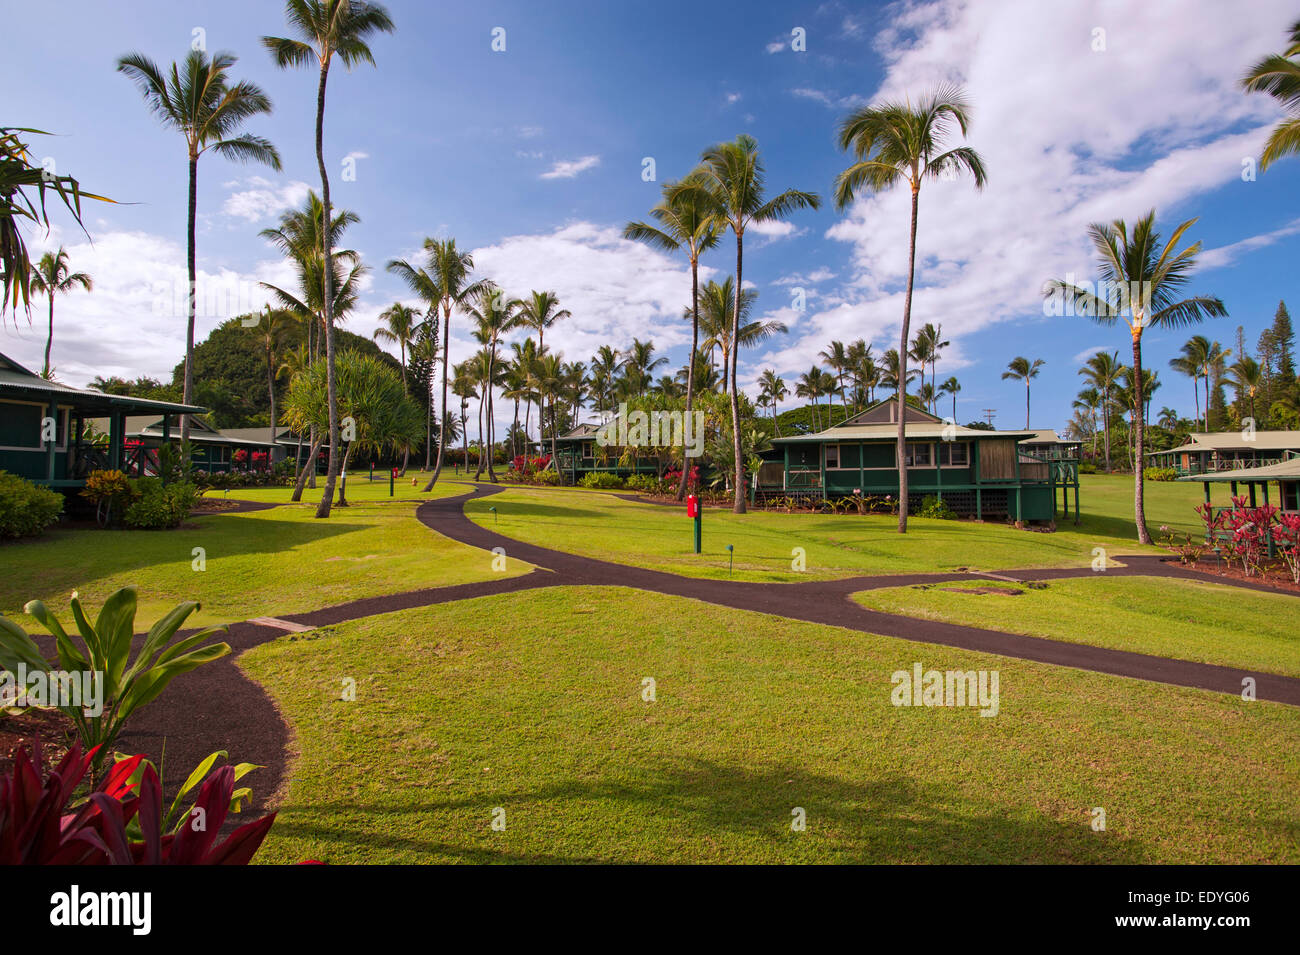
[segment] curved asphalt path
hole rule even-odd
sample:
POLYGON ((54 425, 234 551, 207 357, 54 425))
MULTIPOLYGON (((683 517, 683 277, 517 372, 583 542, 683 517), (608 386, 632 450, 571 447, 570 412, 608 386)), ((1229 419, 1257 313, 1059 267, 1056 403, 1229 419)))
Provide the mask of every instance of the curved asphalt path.
MULTIPOLYGON (((322 627, 383 613, 551 586, 622 586, 847 629, 1126 677, 1240 695, 1244 677, 1255 678, 1258 698, 1300 706, 1300 679, 913 618, 869 610, 849 599, 851 594, 870 589, 983 578, 994 584, 1096 576, 1090 568, 1030 569, 997 573, 947 573, 865 576, 801 583, 763 583, 693 578, 569 554, 506 537, 472 522, 463 512, 464 502, 502 492, 503 487, 477 483, 471 493, 420 502, 416 517, 434 532, 477 548, 504 547, 508 558, 529 562, 538 569, 519 576, 362 599, 275 619, 295 629, 322 627)), ((176 679, 160 698, 137 714, 120 742, 121 750, 165 757, 163 772, 169 793, 211 752, 225 748, 234 762, 253 762, 266 767, 246 779, 255 793, 249 809, 230 820, 227 829, 262 814, 278 802, 286 783, 292 734, 266 690, 246 676, 235 663, 241 652, 286 634, 286 627, 258 620, 233 623, 220 638, 231 644, 232 654, 176 679)), ((1109 575, 1200 579, 1277 593, 1273 588, 1198 574, 1154 557, 1126 557, 1126 566, 1107 569, 1109 575)), ((242 501, 237 508, 205 514, 256 511, 287 505, 242 501)), ((37 638, 44 651, 53 653, 52 638, 37 638)))

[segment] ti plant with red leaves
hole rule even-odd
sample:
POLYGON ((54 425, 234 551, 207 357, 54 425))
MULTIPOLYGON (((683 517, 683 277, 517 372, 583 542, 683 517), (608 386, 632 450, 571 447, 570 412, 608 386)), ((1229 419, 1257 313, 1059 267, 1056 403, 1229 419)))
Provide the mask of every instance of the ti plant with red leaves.
POLYGON ((1277 551, 1288 569, 1294 583, 1300 585, 1300 513, 1279 513, 1278 524, 1273 530, 1277 551))
POLYGON ((32 757, 24 747, 15 750, 13 771, 0 778, 0 865, 93 865, 110 864, 245 865, 251 860, 275 821, 273 813, 235 829, 224 841, 216 842, 235 794, 236 767, 224 766, 206 775, 193 807, 174 831, 166 832, 161 783, 154 767, 139 755, 116 762, 84 800, 77 803, 73 798, 96 756, 94 749, 85 754, 76 742, 56 767, 42 778, 39 746, 32 757))

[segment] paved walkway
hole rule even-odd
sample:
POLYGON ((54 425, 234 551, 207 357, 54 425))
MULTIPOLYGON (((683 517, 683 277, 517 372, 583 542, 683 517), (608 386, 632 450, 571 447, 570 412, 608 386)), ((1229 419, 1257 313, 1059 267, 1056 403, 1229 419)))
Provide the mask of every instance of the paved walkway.
MULTIPOLYGON (((1243 678, 1254 677, 1258 699, 1300 706, 1300 679, 895 615, 867 609, 850 599, 850 594, 871 589, 984 578, 992 583, 1097 577, 1090 568, 1023 569, 996 573, 947 573, 859 576, 827 581, 765 583, 693 578, 574 555, 509 538, 471 521, 462 510, 466 501, 502 492, 501 486, 477 483, 469 494, 420 502, 416 517, 434 532, 483 550, 504 547, 507 557, 539 568, 525 575, 356 600, 312 611, 231 624, 226 638, 234 653, 174 681, 156 703, 140 711, 122 742, 122 749, 158 754, 166 743, 165 775, 169 786, 177 785, 200 760, 215 750, 229 748, 232 759, 266 766, 247 780, 254 790, 254 813, 278 801, 294 741, 268 692, 244 675, 235 662, 240 653, 292 631, 333 625, 382 613, 552 586, 619 586, 699 600, 706 603, 899 638, 1162 683, 1240 695, 1243 678)), ((1155 557, 1125 557, 1125 566, 1108 569, 1107 575, 1197 579, 1274 592, 1271 588, 1198 574, 1155 557)), ((240 512, 286 505, 244 502, 240 512)))

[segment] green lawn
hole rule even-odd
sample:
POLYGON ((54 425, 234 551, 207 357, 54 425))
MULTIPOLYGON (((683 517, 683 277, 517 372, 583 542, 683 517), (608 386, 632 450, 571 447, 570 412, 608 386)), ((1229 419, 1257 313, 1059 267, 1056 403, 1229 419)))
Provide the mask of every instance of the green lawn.
POLYGON ((1187 660, 1259 670, 1300 677, 1300 634, 1293 615, 1300 607, 1295 596, 1255 592, 1218 584, 1145 577, 1107 577, 1101 573, 1094 577, 1047 582, 1045 589, 1026 589, 1019 595, 954 592, 990 587, 1016 587, 997 581, 973 581, 865 591, 854 595, 854 599, 868 608, 909 616, 1187 660))
POLYGON ((259 861, 394 862, 1004 862, 1223 863, 1300 862, 1300 709, 845 631, 621 589, 592 587, 490 597, 376 617, 267 644, 241 657, 241 665, 275 697, 294 730, 296 756, 285 800, 259 861), (897 708, 891 704, 891 674, 916 662, 933 669, 995 668, 1000 674, 1000 712, 987 719, 971 708, 897 708), (345 677, 357 679, 357 702, 339 699, 345 677), (795 807, 806 810, 807 831, 790 830, 795 807), (1106 832, 1091 829, 1092 808, 1105 809, 1106 832), (656 702, 641 699, 645 677, 656 680, 656 702), (496 808, 505 810, 505 832, 491 829, 496 808))
MULTIPOLYGON (((368 471, 350 475, 347 485, 347 499, 351 503, 406 501, 421 501, 464 494, 472 490, 472 485, 441 477, 431 493, 421 493, 429 474, 409 471, 405 479, 399 479, 394 482, 393 495, 390 499, 387 472, 376 472, 374 481, 369 480, 368 471), (414 479, 418 484, 412 485, 414 479)), ((275 487, 240 488, 228 490, 209 490, 204 496, 211 499, 249 500, 279 503, 288 502, 292 493, 292 487, 275 486, 275 487)), ((318 504, 324 487, 323 475, 318 481, 317 489, 304 488, 302 503, 318 504)))
MULTIPOLYGON (((1094 547, 1105 547, 1110 556, 1160 552, 1136 544, 1132 527, 1131 478, 1085 475, 1081 495, 1083 516, 1079 527, 1063 519, 1056 533, 1025 532, 1004 524, 911 519, 907 536, 898 535, 894 516, 788 514, 758 510, 737 516, 724 509, 706 509, 703 521, 703 554, 692 554, 691 523, 682 507, 662 507, 621 500, 606 493, 510 487, 499 495, 469 502, 465 511, 472 519, 504 535, 543 546, 690 576, 728 578, 728 543, 734 547, 734 579, 781 582, 862 574, 949 571, 958 568, 993 570, 1027 567, 1087 566, 1092 561, 1094 547), (806 554, 806 572, 792 570, 793 548, 802 547, 806 554), (496 521, 486 509, 497 507, 496 521)), ((1198 520, 1193 509, 1201 494, 1200 486, 1152 482, 1149 487, 1149 525, 1157 538, 1159 525, 1183 519, 1178 528, 1194 531, 1198 520)))
MULTIPOLYGON (((74 589, 94 607, 119 586, 136 585, 140 596, 139 625, 148 625, 182 600, 200 600, 203 609, 190 620, 206 625, 311 610, 360 598, 523 573, 530 569, 522 561, 511 561, 505 574, 491 570, 492 555, 434 534, 416 519, 414 502, 387 502, 385 485, 383 502, 360 503, 334 510, 330 519, 315 520, 314 506, 308 503, 243 514, 219 513, 193 518, 176 531, 53 529, 40 539, 0 545, 0 611, 15 616, 29 599, 39 598, 64 615, 74 589), (205 549, 206 571, 193 569, 195 547, 205 549)), ((240 496, 288 500, 287 487, 238 492, 240 496)), ((439 484, 439 494, 463 493, 465 487, 439 484)))

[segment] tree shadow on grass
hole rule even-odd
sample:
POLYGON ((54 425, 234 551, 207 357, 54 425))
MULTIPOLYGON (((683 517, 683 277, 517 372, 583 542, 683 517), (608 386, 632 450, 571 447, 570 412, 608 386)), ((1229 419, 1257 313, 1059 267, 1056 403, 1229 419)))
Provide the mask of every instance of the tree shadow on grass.
POLYGON ((889 772, 868 780, 849 780, 781 766, 745 767, 699 759, 680 759, 641 769, 621 780, 564 780, 532 790, 506 790, 465 797, 435 795, 410 805, 337 803, 283 806, 273 833, 335 846, 339 862, 378 851, 403 861, 624 862, 693 861, 690 844, 702 845, 697 861, 825 861, 845 863, 1148 863, 1156 860, 1145 845, 1110 832, 1093 832, 1086 807, 1080 806, 1077 824, 1033 812, 1014 817, 1002 806, 973 801, 953 785, 934 784, 889 772), (513 836, 498 849, 486 847, 492 810, 505 807, 513 836), (571 851, 557 837, 566 816, 574 820, 571 851), (791 831, 793 807, 807 810, 807 831, 791 831), (535 819, 545 819, 545 834, 529 840, 526 827, 535 819), (664 832, 664 852, 655 848, 654 830, 664 832), (529 842, 546 840, 545 852, 526 848, 529 842), (635 845, 621 845, 624 836, 635 837, 635 845))

